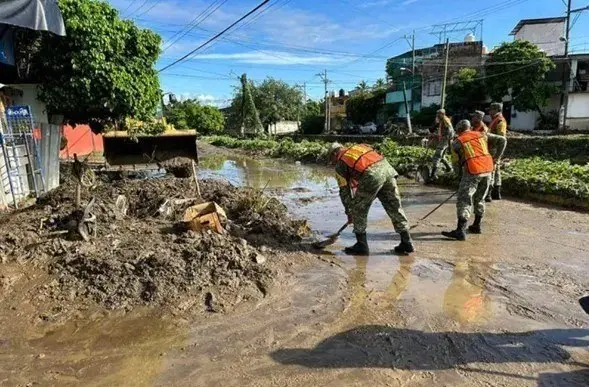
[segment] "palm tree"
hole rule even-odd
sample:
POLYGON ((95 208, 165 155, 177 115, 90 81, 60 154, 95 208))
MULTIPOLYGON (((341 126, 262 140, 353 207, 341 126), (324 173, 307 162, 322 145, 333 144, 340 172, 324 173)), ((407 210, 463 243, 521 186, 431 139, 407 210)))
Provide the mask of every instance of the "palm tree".
POLYGON ((368 91, 368 85, 365 81, 361 81, 356 87, 356 90, 361 91, 359 92, 363 93, 367 91, 368 91))

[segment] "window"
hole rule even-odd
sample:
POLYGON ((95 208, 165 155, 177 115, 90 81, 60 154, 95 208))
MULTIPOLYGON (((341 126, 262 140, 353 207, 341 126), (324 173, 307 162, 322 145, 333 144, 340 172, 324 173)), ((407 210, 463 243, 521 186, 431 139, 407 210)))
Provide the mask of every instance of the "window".
POLYGON ((439 80, 434 80, 432 81, 428 81, 426 85, 426 90, 427 96, 440 96, 441 94, 441 81, 439 80))

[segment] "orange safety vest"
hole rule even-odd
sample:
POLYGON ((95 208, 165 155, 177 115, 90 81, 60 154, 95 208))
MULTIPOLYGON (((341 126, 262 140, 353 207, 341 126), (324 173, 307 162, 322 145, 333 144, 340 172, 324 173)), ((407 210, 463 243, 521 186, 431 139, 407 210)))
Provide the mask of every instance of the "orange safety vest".
POLYGON ((378 153, 371 147, 365 144, 360 144, 341 150, 339 153, 337 159, 342 161, 357 175, 362 174, 367 168, 380 161, 383 160, 383 156, 378 153))
POLYGON ((478 175, 491 172, 494 170, 493 159, 488 150, 488 145, 486 137, 483 133, 470 130, 458 136, 457 139, 460 143, 462 147, 464 155, 467 171, 473 175, 478 175))
POLYGON ((491 134, 497 134, 496 129, 497 131, 497 125, 502 121, 506 121, 502 113, 498 113, 498 114, 492 121, 489 126, 491 134))
POLYGON ((481 122, 479 126, 471 128, 473 129, 471 130, 482 133, 486 133, 488 130, 488 129, 485 124, 481 122))

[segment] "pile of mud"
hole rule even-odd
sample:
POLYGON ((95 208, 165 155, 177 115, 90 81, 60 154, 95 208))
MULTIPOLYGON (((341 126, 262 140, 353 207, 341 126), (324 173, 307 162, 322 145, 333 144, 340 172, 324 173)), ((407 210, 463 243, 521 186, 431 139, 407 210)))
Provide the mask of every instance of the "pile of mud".
POLYGON ((96 200, 94 213, 97 217, 97 237, 86 243, 75 233, 59 233, 75 213, 73 183, 67 182, 38 201, 37 205, 0 219, 0 257, 3 263, 16 261, 25 265, 36 265, 57 279, 37 291, 64 304, 90 299, 109 309, 130 309, 138 305, 164 305, 182 309, 197 307, 203 310, 222 311, 243 300, 263 297, 284 266, 284 251, 301 250, 300 242, 308 229, 305 222, 290 219, 284 206, 277 200, 266 197, 258 190, 238 188, 221 181, 200 181, 203 201, 216 201, 227 213, 226 235, 209 231, 197 233, 178 227, 185 209, 197 201, 192 201, 178 205, 165 218, 159 211, 163 204, 179 199, 190 199, 196 196, 193 179, 164 178, 147 180, 123 180, 106 183, 99 180, 95 188, 83 194, 82 202, 86 204, 93 196, 96 200), (115 209, 114 202, 123 194, 129 202, 127 216, 121 216, 115 209))

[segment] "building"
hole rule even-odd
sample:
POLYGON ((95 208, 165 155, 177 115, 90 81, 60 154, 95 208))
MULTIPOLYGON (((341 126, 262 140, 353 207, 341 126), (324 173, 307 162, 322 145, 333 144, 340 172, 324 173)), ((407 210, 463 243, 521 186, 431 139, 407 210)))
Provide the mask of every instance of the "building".
MULTIPOLYGON (((391 105, 400 118, 406 116, 405 103, 405 95, 410 110, 418 111, 423 107, 427 107, 436 104, 441 105, 442 83, 444 74, 445 44, 437 44, 430 47, 415 50, 415 62, 413 66, 413 51, 409 51, 387 60, 387 72, 389 76, 389 81, 392 85, 386 95, 386 103, 391 105)), ((475 41, 473 34, 468 34, 464 42, 449 43, 449 61, 454 64, 448 67, 448 84, 452 84, 452 78, 461 69, 466 67, 479 68, 483 65, 486 48, 481 41, 475 41)))
MULTIPOLYGON (((568 84, 568 103, 566 124, 569 129, 576 130, 589 130, 589 53, 581 53, 569 54, 568 58, 564 56, 565 52, 565 28, 566 18, 561 17, 533 19, 522 20, 515 26, 510 35, 514 36, 514 40, 526 40, 540 47, 552 60, 556 66, 547 76, 547 81, 557 87, 559 91, 551 96, 546 107, 543 108, 543 113, 559 112, 561 105, 561 91, 563 87, 563 76, 569 69, 570 63, 570 78, 568 84)), ((531 130, 535 129, 540 118, 540 113, 535 111, 519 112, 512 108, 511 113, 510 127, 517 130, 531 130)), ((509 97, 505 97, 505 102, 509 103, 509 97)))
POLYGON ((566 17, 555 17, 553 18, 526 19, 519 22, 511 32, 509 36, 514 36, 514 40, 523 40, 531 42, 538 46, 541 50, 545 52, 547 56, 564 56, 565 52, 565 27, 566 17))
POLYGON ((328 102, 329 102, 328 109, 330 121, 330 127, 331 131, 342 131, 343 121, 346 117, 346 101, 351 97, 347 96, 342 88, 337 96, 333 92, 329 95, 328 102))

